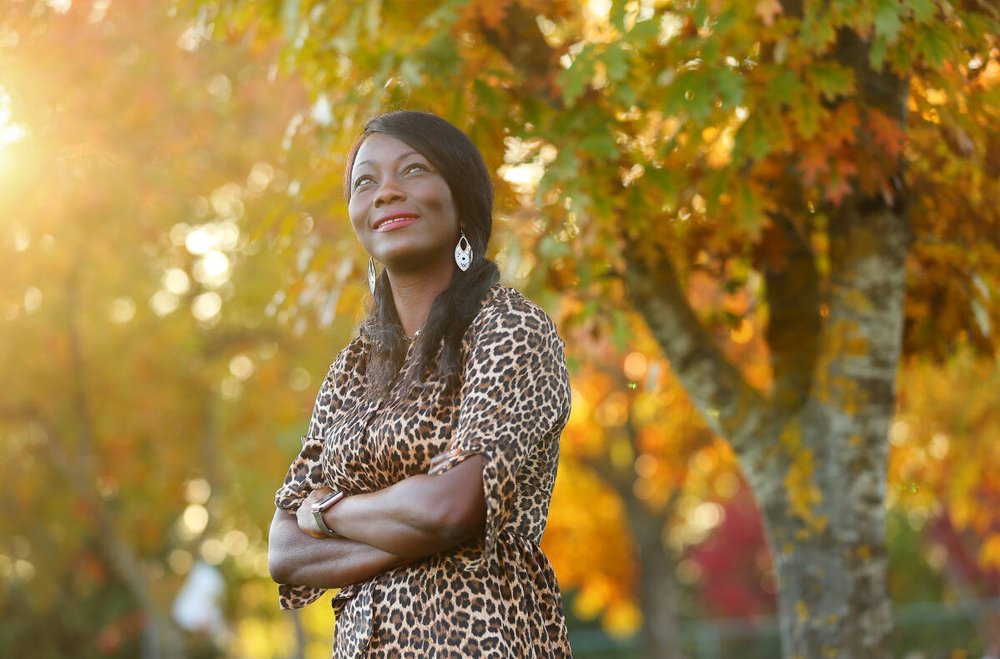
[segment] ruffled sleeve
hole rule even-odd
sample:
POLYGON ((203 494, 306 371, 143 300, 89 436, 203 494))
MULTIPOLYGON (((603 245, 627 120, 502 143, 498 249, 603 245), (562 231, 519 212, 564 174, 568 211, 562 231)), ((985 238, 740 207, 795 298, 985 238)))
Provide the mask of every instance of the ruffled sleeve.
MULTIPOLYGON (((325 479, 322 464, 322 453, 332 414, 342 403, 344 384, 354 342, 340 353, 331 365, 318 393, 306 435, 301 438, 301 449, 290 464, 282 485, 276 492, 274 500, 277 507, 294 513, 311 491, 325 485, 325 479)), ((323 595, 326 589, 295 585, 279 584, 279 601, 282 609, 300 608, 314 601, 323 595)))
POLYGON ((570 412, 570 390, 563 345, 552 320, 535 304, 518 295, 498 301, 481 311, 470 328, 471 342, 464 367, 459 414, 456 431, 445 452, 432 459, 428 474, 444 473, 473 454, 483 455, 483 485, 487 511, 482 555, 465 566, 473 571, 492 556, 498 535, 510 522, 517 505, 518 481, 528 463, 555 465, 558 452, 558 438, 570 412), (539 452, 545 453, 543 460, 532 459, 539 452))

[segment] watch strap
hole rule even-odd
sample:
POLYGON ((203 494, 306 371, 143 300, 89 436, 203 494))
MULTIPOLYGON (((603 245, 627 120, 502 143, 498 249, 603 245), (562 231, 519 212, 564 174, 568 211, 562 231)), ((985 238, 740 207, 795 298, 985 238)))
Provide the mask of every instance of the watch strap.
POLYGON ((320 500, 312 504, 311 509, 313 516, 319 530, 330 537, 339 538, 341 536, 328 527, 323 517, 323 512, 331 508, 337 503, 347 496, 342 491, 336 491, 329 494, 320 500))

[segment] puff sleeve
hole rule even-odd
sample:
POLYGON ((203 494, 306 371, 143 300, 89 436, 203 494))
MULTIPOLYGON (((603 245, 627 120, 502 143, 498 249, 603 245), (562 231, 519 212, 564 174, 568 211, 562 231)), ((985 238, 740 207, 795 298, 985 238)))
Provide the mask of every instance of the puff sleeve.
POLYGON ((428 474, 443 473, 474 454, 483 455, 483 484, 486 507, 485 539, 482 555, 465 566, 474 571, 492 556, 499 533, 510 526, 515 517, 540 516, 535 522, 544 526, 548 495, 554 480, 559 437, 570 412, 570 388, 562 341, 552 321, 543 310, 525 298, 519 296, 482 309, 470 328, 471 338, 463 370, 457 427, 445 452, 432 459, 428 474), (534 489, 546 490, 545 507, 520 505, 519 494, 534 489))

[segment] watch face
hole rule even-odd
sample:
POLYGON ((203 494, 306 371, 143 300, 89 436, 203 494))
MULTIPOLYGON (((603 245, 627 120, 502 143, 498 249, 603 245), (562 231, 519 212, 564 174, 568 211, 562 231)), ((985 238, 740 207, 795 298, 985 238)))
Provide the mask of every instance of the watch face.
POLYGON ((312 512, 320 512, 326 509, 330 505, 336 502, 341 495, 341 492, 333 491, 318 501, 312 504, 312 512))

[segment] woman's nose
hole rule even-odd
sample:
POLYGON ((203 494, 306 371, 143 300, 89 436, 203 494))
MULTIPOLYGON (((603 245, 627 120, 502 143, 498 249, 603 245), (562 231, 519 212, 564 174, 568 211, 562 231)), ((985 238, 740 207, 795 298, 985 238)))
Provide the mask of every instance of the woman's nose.
POLYGON ((391 179, 386 179, 379 187, 375 196, 375 206, 378 207, 390 203, 403 200, 405 199, 405 195, 401 188, 397 185, 395 181, 391 179))

